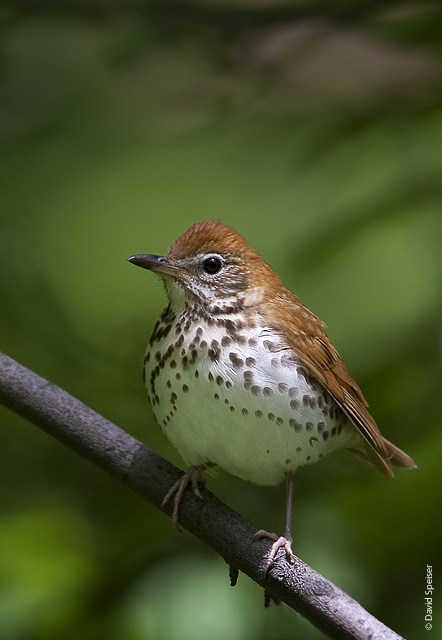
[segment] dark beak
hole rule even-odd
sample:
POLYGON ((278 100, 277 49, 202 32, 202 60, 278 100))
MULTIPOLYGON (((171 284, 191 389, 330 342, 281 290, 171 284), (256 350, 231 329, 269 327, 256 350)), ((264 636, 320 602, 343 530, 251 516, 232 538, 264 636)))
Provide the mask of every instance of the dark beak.
POLYGON ((162 273, 170 275, 175 275, 180 269, 167 261, 167 257, 149 254, 138 254, 128 258, 128 261, 135 265, 161 274, 162 273))

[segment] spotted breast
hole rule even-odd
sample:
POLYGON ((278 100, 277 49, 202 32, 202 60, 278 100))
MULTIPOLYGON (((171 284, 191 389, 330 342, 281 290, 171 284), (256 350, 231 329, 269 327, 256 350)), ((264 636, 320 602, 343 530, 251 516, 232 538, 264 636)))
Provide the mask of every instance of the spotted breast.
POLYGON ((298 466, 316 462, 324 455, 341 446, 350 446, 355 437, 355 430, 333 398, 308 372, 288 345, 265 324, 259 314, 242 315, 228 314, 205 316, 197 307, 186 304, 179 315, 167 307, 155 326, 145 357, 145 379, 149 397, 158 423, 187 463, 194 466, 211 462, 237 476, 258 484, 278 484, 287 472, 293 472, 298 466))

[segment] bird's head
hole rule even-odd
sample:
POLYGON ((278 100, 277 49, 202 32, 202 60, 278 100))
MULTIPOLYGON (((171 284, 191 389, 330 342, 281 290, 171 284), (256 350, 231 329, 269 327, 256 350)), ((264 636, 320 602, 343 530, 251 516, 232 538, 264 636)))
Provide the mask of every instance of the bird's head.
POLYGON ((275 289, 282 286, 280 279, 273 271, 235 230, 215 220, 208 220, 193 225, 173 243, 165 256, 151 255, 135 255, 127 259, 132 263, 155 272, 163 278, 172 308, 179 308, 186 302, 195 303, 211 308, 216 306, 221 309, 233 306, 250 307, 263 301, 265 297, 275 293, 275 289))

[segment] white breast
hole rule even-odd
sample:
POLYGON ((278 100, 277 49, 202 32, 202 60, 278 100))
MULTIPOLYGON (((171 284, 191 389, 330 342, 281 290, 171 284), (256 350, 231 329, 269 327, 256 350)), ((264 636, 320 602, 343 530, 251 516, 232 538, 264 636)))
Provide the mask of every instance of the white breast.
POLYGON ((212 462, 234 475, 258 484, 277 484, 286 472, 293 472, 299 466, 312 463, 340 446, 347 446, 355 436, 355 430, 331 397, 307 372, 281 338, 262 327, 247 330, 247 339, 238 331, 227 335, 226 328, 201 322, 192 325, 178 336, 173 322, 167 335, 150 347, 145 369, 148 393, 157 421, 189 466, 212 462))

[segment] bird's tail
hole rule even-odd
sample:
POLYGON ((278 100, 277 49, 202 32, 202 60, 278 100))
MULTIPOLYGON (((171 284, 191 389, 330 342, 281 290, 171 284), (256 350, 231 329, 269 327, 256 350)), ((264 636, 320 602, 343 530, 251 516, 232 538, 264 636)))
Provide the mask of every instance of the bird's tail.
POLYGON ((417 466, 412 458, 407 454, 385 438, 384 439, 384 444, 387 450, 387 456, 389 461, 392 466, 409 469, 417 468, 417 466))
POLYGON ((357 447, 349 447, 349 450, 363 460, 374 465, 379 470, 387 476, 394 477, 392 466, 396 467, 408 469, 418 468, 413 459, 407 454, 385 438, 383 438, 384 451, 381 454, 370 449, 357 447))

